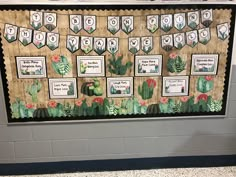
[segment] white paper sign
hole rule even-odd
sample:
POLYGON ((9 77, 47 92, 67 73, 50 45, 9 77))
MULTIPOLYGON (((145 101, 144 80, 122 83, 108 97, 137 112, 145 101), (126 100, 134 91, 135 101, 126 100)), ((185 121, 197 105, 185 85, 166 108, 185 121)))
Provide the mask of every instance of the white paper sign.
POLYGON ((92 33, 96 30, 96 16, 86 15, 84 17, 84 29, 87 33, 91 34, 92 33))
POLYGON ((218 66, 219 56, 218 54, 193 54, 192 57, 191 74, 194 75, 216 75, 217 73, 218 66))
POLYGON ((70 28, 74 33, 78 33, 82 28, 82 15, 70 15, 70 28))
POLYGON ((113 35, 119 31, 120 29, 120 17, 118 16, 108 16, 108 29, 113 35))
POLYGON ((67 49, 72 53, 73 53, 79 50, 79 36, 69 35, 67 35, 67 49))
POLYGON ((90 77, 95 76, 93 77, 101 76, 105 76, 105 61, 104 56, 77 56, 77 61, 78 77, 90 77))
POLYGON ((107 97, 131 97, 133 94, 133 77, 123 77, 119 78, 107 78, 107 97))
POLYGON ((50 97, 52 99, 56 99, 77 98, 77 89, 76 78, 67 78, 65 79, 59 78, 55 79, 49 79, 49 83, 50 97))
POLYGON ((18 78, 45 78, 46 76, 46 72, 45 57, 16 57, 17 70, 18 74, 18 78))
POLYGON ((129 34, 132 30, 133 32, 134 26, 134 17, 132 16, 122 16, 122 30, 127 34, 129 34))
POLYGON ((34 11, 30 11, 30 23, 32 27, 36 30, 40 29, 42 27, 43 23, 43 14, 42 12, 34 11))
POLYGON ((33 31, 30 29, 24 28, 20 28, 19 33, 19 41, 25 46, 26 46, 32 42, 32 37, 33 33, 32 35, 33 31))
POLYGON ((35 29, 34 33, 33 40, 34 45, 39 49, 43 47, 44 45, 45 47, 46 41, 46 32, 36 31, 35 29))
POLYGON ((55 13, 44 13, 44 25, 49 31, 53 31, 57 26, 57 14, 55 13))
POLYGON ((4 35, 5 39, 10 43, 16 41, 17 37, 17 33, 18 27, 10 24, 5 24, 4 35))
POLYGON ((140 49, 140 38, 138 37, 133 37, 129 38, 129 50, 132 54, 136 54, 140 49))
POLYGON ((189 76, 176 76, 174 77, 163 77, 163 90, 162 96, 187 96, 189 91, 189 76))
POLYGON ((138 66, 136 67, 135 68, 135 76, 157 76, 161 75, 162 71, 162 55, 138 55, 136 56, 135 57, 135 66, 138 66))
POLYGON ((186 20, 185 13, 176 13, 178 14, 174 14, 174 25, 176 29, 180 31, 181 30, 186 26, 186 20))
POLYGON ((58 48, 59 46, 59 34, 57 33, 47 33, 47 45, 49 49, 53 51, 54 50, 58 48))
POLYGON ((93 37, 91 37, 81 36, 81 50, 86 54, 90 53, 93 49, 93 37))
POLYGON ((159 18, 159 16, 157 15, 148 15, 147 18, 147 29, 152 33, 156 32, 157 31, 159 27, 159 22, 158 24, 159 18))
POLYGON ((199 21, 199 11, 195 11, 193 12, 189 12, 187 13, 188 19, 188 26, 192 29, 196 29, 200 22, 199 21))
POLYGON ((116 53, 119 49, 119 38, 107 38, 107 50, 112 54, 116 53))

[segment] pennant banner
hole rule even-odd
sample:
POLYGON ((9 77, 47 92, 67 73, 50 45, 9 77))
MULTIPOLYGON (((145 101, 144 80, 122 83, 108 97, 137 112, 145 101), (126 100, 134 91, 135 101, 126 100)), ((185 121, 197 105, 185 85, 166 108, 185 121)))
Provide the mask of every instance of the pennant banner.
POLYGON ((140 38, 138 37, 133 37, 129 38, 129 50, 132 54, 136 54, 140 49, 140 38))
POLYGON ((109 16, 107 17, 108 31, 109 31, 113 34, 116 34, 120 29, 120 17, 118 16, 109 16))
POLYGON ((158 22, 159 20, 159 16, 157 15, 150 15, 148 16, 147 17, 147 29, 152 33, 156 32, 158 30, 159 26, 158 22))
POLYGON ((119 49, 119 38, 107 38, 107 50, 112 54, 116 53, 119 49))
POLYGON ((198 35, 197 30, 193 30, 195 31, 186 32, 187 44, 188 45, 192 47, 192 48, 196 46, 194 45, 197 45, 198 41, 198 35))
POLYGON ((30 11, 30 25, 36 30, 40 29, 43 25, 43 13, 41 12, 34 11, 30 11))
POLYGON ((170 31, 173 26, 172 21, 172 15, 170 14, 166 15, 161 15, 161 29, 165 32, 166 32, 170 31))
POLYGON ((34 31, 33 42, 34 44, 38 49, 43 47, 44 45, 45 47, 46 39, 46 32, 36 31, 37 30, 34 31))
POLYGON ((93 37, 88 37, 82 36, 81 39, 81 50, 86 54, 90 53, 93 49, 93 37))
POLYGON ((200 22, 199 21, 199 11, 194 11, 196 12, 189 12, 187 13, 188 19, 188 26, 192 29, 196 29, 198 26, 200 22))
POLYGON ((153 48, 153 37, 141 37, 141 43, 142 47, 141 45, 142 51, 144 51, 147 55, 153 48))
POLYGON ((53 51, 54 50, 59 47, 59 36, 61 36, 57 33, 47 33, 47 45, 49 49, 53 51))
POLYGON ((161 37, 161 45, 164 50, 169 51, 173 48, 173 36, 171 35, 165 35, 161 37))
POLYGON ((134 27, 134 17, 132 16, 122 16, 122 30, 127 34, 128 34, 133 31, 134 27))
POLYGON ((217 25, 217 35, 219 39, 224 40, 227 38, 228 38, 229 34, 229 27, 228 23, 222 23, 224 24, 217 25))
POLYGON ((94 50, 98 55, 102 55, 106 50, 106 38, 99 38, 95 37, 94 40, 94 50))
POLYGON ((6 40, 10 43, 16 41, 17 37, 17 33, 18 27, 10 24, 5 24, 4 36, 6 40))
POLYGON ((34 32, 30 29, 24 28, 20 28, 19 35, 19 41, 25 46, 26 46, 32 42, 32 32, 34 32))
POLYGON ((88 15, 84 16, 84 29, 87 33, 91 34, 92 33, 96 30, 96 16, 86 16, 88 15))
POLYGON ((69 35, 67 35, 67 45, 66 45, 68 50, 73 53, 77 51, 78 49, 79 51, 79 36, 69 35))
POLYGON ((212 9, 210 10, 202 10, 201 13, 201 22, 205 27, 209 27, 213 20, 212 9))
POLYGON ((180 49, 182 49, 185 45, 186 44, 185 41, 185 33, 176 33, 178 34, 174 34, 174 44, 175 48, 180 49))
POLYGON ((49 30, 49 31, 53 31, 57 26, 57 14, 55 13, 44 13, 44 24, 45 28, 49 30))
POLYGON ((177 13, 179 14, 174 14, 174 25, 176 29, 180 31, 181 30, 186 26, 186 22, 185 13, 177 13))
POLYGON ((209 28, 205 28, 203 29, 199 29, 198 32, 199 38, 199 42, 205 45, 209 42, 211 37, 210 33, 210 29, 209 28))
POLYGON ((78 33, 82 28, 82 16, 80 15, 70 15, 70 28, 74 33, 78 33))

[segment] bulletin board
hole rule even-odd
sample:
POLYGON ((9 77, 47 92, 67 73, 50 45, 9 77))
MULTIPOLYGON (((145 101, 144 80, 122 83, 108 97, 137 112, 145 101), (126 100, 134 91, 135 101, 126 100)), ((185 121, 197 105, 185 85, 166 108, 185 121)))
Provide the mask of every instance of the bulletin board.
POLYGON ((8 118, 9 122, 73 120, 140 118, 160 117, 164 119, 168 117, 176 118, 184 116, 204 116, 225 115, 230 71, 235 13, 233 8, 229 6, 223 8, 209 5, 189 7, 174 6, 170 8, 141 6, 137 8, 128 7, 118 7, 84 8, 73 9, 64 7, 66 9, 41 8, 0 10, 1 51, 1 68, 8 118))

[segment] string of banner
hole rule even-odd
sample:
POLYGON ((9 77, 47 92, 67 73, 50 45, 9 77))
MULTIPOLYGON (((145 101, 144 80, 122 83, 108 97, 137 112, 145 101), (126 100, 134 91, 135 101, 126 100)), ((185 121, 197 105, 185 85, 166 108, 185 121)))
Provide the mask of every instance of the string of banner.
MULTIPOLYGON (((175 34, 161 35, 161 45, 164 50, 168 51, 175 47, 175 48, 179 49, 183 48, 186 44, 193 47, 199 42, 205 45, 210 41, 211 37, 210 26, 213 20, 213 13, 211 8, 210 10, 206 10, 187 12, 187 20, 186 17, 186 13, 169 14, 161 15, 148 15, 146 26, 151 33, 155 33, 160 27, 165 32, 170 31, 174 27, 180 32, 175 34), (181 32, 186 25, 186 24, 193 30, 186 32, 181 32), (202 29, 197 29, 201 21, 204 26, 202 29)), ((54 50, 59 47, 60 35, 59 33, 52 32, 57 26, 57 13, 47 13, 35 11, 30 11, 30 23, 34 30, 10 24, 5 24, 4 37, 10 43, 15 41, 18 39, 25 46, 26 46, 33 42, 34 45, 39 49, 47 45, 50 50, 54 50), (39 30, 43 26, 51 32, 38 31, 39 30)), ((94 50, 98 55, 102 55, 106 50, 112 53, 116 53, 119 49, 119 37, 95 37, 72 35, 67 35, 66 46, 69 51, 73 53, 80 49, 86 54, 94 50)), ((83 29, 89 34, 92 34, 96 29, 96 16, 92 15, 69 15, 70 23, 70 29, 76 34, 83 29)), ((121 29, 127 34, 131 33, 134 28, 134 16, 107 16, 107 28, 113 35, 121 29)), ((128 37, 129 47, 129 51, 134 54, 141 50, 148 54, 153 48, 153 39, 152 35, 147 37, 128 37)), ((229 27, 228 23, 217 24, 217 37, 224 41, 229 35, 229 27)))

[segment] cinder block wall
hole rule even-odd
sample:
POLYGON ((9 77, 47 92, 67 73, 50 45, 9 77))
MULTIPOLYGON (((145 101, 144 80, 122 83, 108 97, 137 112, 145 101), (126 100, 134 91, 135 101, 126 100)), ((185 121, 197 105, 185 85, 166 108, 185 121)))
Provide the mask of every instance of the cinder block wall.
MULTIPOLYGON (((210 155, 227 155, 236 154, 236 61, 236 50, 233 54, 233 63, 235 63, 232 68, 231 88, 230 88, 228 117, 224 118, 212 118, 161 120, 117 121, 113 122, 109 121, 105 122, 71 123, 67 122, 63 123, 32 124, 18 125, 7 125, 7 120, 5 111, 5 107, 2 89, 2 85, 0 85, 0 163, 14 163, 37 162, 65 161, 80 160, 113 159, 152 157, 181 156, 210 155)), ((236 46, 236 36, 235 38, 234 46, 236 46)))

